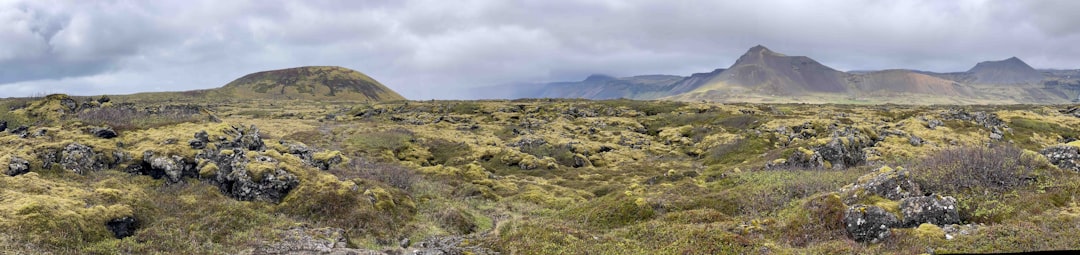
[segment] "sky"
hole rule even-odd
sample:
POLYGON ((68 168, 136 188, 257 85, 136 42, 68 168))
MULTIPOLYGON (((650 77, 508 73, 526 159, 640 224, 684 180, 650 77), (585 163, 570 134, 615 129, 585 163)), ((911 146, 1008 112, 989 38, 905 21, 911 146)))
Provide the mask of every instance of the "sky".
POLYGON ((651 74, 685 75, 728 67, 749 48, 759 44, 786 55, 803 55, 840 70, 916 69, 941 72, 964 71, 981 61, 1000 60, 1015 56, 1037 68, 1080 69, 1080 1, 1064 0, 997 1, 981 0, 865 0, 784 1, 652 0, 386 0, 320 1, 235 0, 131 1, 0 0, 0 98, 61 93, 77 95, 123 94, 154 91, 176 91, 215 88, 251 72, 311 65, 344 66, 367 74, 412 100, 462 98, 472 88, 528 82, 577 81, 593 73, 620 76, 651 74))

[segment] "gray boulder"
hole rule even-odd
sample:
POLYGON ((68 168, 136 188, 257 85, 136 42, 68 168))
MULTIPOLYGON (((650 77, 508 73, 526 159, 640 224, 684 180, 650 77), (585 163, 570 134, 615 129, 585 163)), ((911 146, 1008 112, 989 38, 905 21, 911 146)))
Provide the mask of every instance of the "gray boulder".
POLYGON ((15 176, 23 174, 28 173, 30 169, 30 163, 26 160, 16 156, 12 156, 8 164, 8 169, 4 173, 10 176, 15 176))
POLYGON ((160 178, 164 177, 168 183, 177 183, 181 182, 183 177, 195 177, 194 165, 187 163, 183 157, 176 155, 161 155, 151 151, 146 151, 143 158, 144 162, 149 166, 149 170, 154 173, 151 177, 160 178))
POLYGON ((855 205, 848 208, 844 216, 844 220, 845 228, 849 236, 854 240, 860 242, 864 242, 877 243, 884 240, 890 236, 891 232, 890 228, 897 226, 898 222, 896 216, 877 206, 861 205, 855 205))
POLYGON ((895 169, 883 167, 876 172, 869 174, 859 178, 859 181, 841 190, 846 203, 854 203, 859 200, 862 196, 875 195, 892 200, 897 200, 909 197, 922 195, 921 189, 912 177, 909 171, 905 169, 895 169))
POLYGON ((1046 157, 1049 161, 1051 163, 1062 169, 1070 170, 1076 172, 1080 172, 1080 150, 1076 147, 1064 145, 1047 147, 1039 152, 1046 157))
POLYGON ((109 168, 109 164, 102 156, 95 153, 91 147, 77 143, 71 143, 64 148, 60 154, 59 163, 63 169, 80 174, 84 174, 90 171, 98 171, 109 168))
POLYGON ((956 224, 960 223, 960 219, 956 203, 956 199, 950 196, 941 197, 943 196, 931 195, 933 196, 927 196, 911 197, 902 199, 900 207, 904 219, 902 226, 907 227, 914 227, 924 223, 928 223, 941 226, 941 225, 956 224))

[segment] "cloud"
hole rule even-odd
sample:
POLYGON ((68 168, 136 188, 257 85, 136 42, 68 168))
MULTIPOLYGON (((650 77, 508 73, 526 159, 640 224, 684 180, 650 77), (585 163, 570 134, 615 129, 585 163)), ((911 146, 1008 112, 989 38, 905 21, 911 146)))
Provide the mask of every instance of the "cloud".
POLYGON ((502 0, 314 1, 197 0, 187 1, 44 1, 0 0, 0 97, 47 93, 106 94, 213 88, 250 72, 307 65, 338 65, 365 72, 411 99, 460 97, 465 88, 520 82, 579 80, 594 72, 614 75, 661 74, 683 75, 727 67, 748 48, 760 43, 785 54, 806 55, 839 69, 911 68, 938 71, 962 71, 980 61, 1017 56, 1040 68, 1076 68, 1080 63, 1080 29, 1073 25, 1080 22, 1070 11, 1080 7, 1073 1, 845 1, 722 1, 700 0, 676 1, 641 0, 619 1, 502 0))

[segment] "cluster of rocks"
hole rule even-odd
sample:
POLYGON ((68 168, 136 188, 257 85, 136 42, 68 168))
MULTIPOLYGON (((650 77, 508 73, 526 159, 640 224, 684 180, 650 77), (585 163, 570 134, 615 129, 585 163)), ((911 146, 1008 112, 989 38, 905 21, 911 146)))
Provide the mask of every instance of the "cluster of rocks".
MULTIPOLYGON (((846 127, 844 128, 835 128, 830 141, 823 145, 813 146, 803 151, 797 151, 783 161, 767 164, 765 168, 824 168, 841 169, 866 163, 867 154, 866 150, 882 140, 882 137, 873 137, 854 128, 846 127)), ((791 133, 781 132, 793 138, 809 139, 814 137, 814 132, 807 129, 805 123, 803 128, 792 129, 800 131, 791 133)))
POLYGON ((1076 172, 1080 172, 1080 148, 1068 145, 1059 145, 1048 147, 1040 151, 1040 153, 1047 158, 1050 163, 1062 169, 1069 170, 1076 172))
POLYGON ((1008 131, 1011 132, 1011 128, 1008 127, 1007 124, 994 113, 988 113, 980 111, 971 113, 969 113, 961 109, 953 108, 941 114, 942 119, 953 120, 972 121, 981 126, 991 131, 990 138, 994 140, 1000 140, 1004 138, 1004 134, 1008 131))
POLYGON ((949 226, 960 223, 960 218, 956 198, 923 193, 917 183, 912 180, 909 171, 901 169, 897 170, 884 167, 877 172, 860 178, 858 182, 848 186, 841 190, 841 194, 846 204, 854 204, 847 208, 843 220, 848 235, 855 241, 876 243, 884 240, 891 236, 891 228, 907 228, 916 227, 922 224, 932 224, 940 226, 949 226), (899 200, 899 218, 896 212, 890 212, 884 208, 874 205, 858 203, 869 196, 876 196, 893 201, 899 200))

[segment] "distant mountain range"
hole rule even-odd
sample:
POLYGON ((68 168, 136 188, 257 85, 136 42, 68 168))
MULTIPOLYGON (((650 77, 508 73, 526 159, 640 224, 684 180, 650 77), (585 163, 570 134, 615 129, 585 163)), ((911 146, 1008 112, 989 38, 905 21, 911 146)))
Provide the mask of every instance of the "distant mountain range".
POLYGON ((625 77, 614 77, 603 75, 591 75, 583 81, 505 85, 475 89, 471 94, 476 98, 509 98, 664 99, 690 101, 753 102, 863 103, 914 103, 918 104, 995 103, 1068 103, 1080 94, 1080 70, 1036 70, 1015 56, 1004 60, 979 62, 967 72, 942 73, 897 69, 891 70, 842 72, 804 56, 788 56, 759 45, 751 48, 730 67, 688 76, 662 75, 648 75, 625 77))

